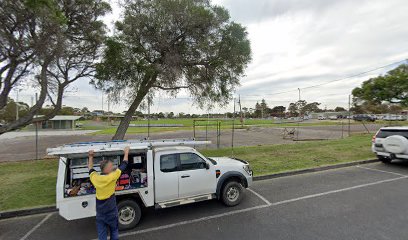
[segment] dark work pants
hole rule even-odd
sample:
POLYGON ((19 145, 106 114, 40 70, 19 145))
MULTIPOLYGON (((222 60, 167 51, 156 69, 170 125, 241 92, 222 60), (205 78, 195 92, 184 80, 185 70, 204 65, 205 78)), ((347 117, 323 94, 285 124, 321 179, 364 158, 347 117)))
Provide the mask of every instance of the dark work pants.
POLYGON ((110 239, 115 240, 119 240, 118 223, 118 213, 115 196, 113 196, 108 199, 104 200, 96 200, 96 218, 98 237, 99 240, 106 240, 108 235, 108 228, 110 232, 110 239))

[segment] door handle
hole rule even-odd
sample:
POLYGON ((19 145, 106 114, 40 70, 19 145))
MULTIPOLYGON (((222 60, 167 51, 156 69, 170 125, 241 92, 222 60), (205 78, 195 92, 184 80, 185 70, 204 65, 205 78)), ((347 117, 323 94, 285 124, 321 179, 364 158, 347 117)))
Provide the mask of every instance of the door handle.
POLYGON ((190 175, 182 175, 181 178, 186 178, 190 177, 190 175))

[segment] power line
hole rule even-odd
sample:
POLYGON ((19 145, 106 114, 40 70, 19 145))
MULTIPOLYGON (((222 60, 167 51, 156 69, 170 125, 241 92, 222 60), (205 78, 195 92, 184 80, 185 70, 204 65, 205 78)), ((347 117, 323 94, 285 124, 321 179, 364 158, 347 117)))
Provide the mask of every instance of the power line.
MULTIPOLYGON (((405 59, 403 60, 402 60, 385 65, 381 66, 362 72, 348 76, 341 78, 322 83, 305 87, 301 87, 300 89, 308 89, 318 87, 325 85, 330 84, 334 82, 337 82, 364 75, 368 73, 376 71, 380 69, 386 68, 394 65, 402 63, 408 61, 405 59)), ((299 91, 299 88, 294 89, 285 91, 267 94, 259 95, 261 94, 253 95, 244 95, 247 96, 262 96, 279 95, 292 92, 299 91)))

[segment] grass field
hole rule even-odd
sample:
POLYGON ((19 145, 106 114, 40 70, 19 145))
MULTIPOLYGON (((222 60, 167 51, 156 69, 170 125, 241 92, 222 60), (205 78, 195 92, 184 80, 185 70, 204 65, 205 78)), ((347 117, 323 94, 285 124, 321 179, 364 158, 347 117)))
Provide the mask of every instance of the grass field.
MULTIPOLYGON (((273 127, 280 127, 315 126, 326 126, 341 125, 341 121, 332 121, 328 120, 324 121, 308 121, 297 123, 290 122, 280 123, 270 119, 246 119, 242 126, 238 118, 235 122, 235 129, 248 128, 252 126, 273 127)), ((151 120, 150 124, 182 124, 182 127, 151 127, 149 131, 153 133, 157 132, 186 131, 192 131, 193 127, 193 119, 161 119, 159 120, 151 120)), ((83 125, 82 130, 100 130, 92 134, 96 135, 113 135, 116 131, 117 126, 112 126, 105 122, 80 121, 83 125)), ((140 134, 147 133, 147 127, 129 127, 127 133, 128 134, 140 134)), ((204 130, 207 123, 206 119, 195 119, 204 121, 196 121, 196 129, 204 130)), ((232 129, 232 120, 228 120, 224 121, 222 120, 221 129, 232 129)), ((137 121, 132 121, 131 124, 141 124, 146 125, 148 120, 139 120, 137 121)), ((215 123, 209 122, 208 129, 216 129, 215 123)), ((348 121, 343 119, 343 123, 346 125, 348 121)), ((352 124, 362 124, 360 123, 356 123, 352 120, 352 124)))
MULTIPOLYGON (((370 141, 371 135, 357 135, 340 140, 317 141, 311 142, 300 142, 296 144, 243 147, 238 147, 234 149, 234 156, 249 161, 253 169, 256 176, 314 167, 375 158, 370 149, 370 141)), ((57 160, 40 160, 38 161, 32 161, 0 163, 0 172, 0 211, 41 206, 55 204, 55 189, 57 170, 57 160)), ((200 151, 207 156, 231 156, 231 149, 222 149, 204 150, 200 151)))

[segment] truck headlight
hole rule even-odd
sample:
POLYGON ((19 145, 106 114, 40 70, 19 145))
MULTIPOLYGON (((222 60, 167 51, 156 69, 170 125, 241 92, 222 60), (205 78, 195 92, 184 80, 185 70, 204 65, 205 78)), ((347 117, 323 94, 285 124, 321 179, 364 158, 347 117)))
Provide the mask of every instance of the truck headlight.
POLYGON ((244 165, 243 168, 249 175, 252 175, 252 171, 249 165, 244 165))

